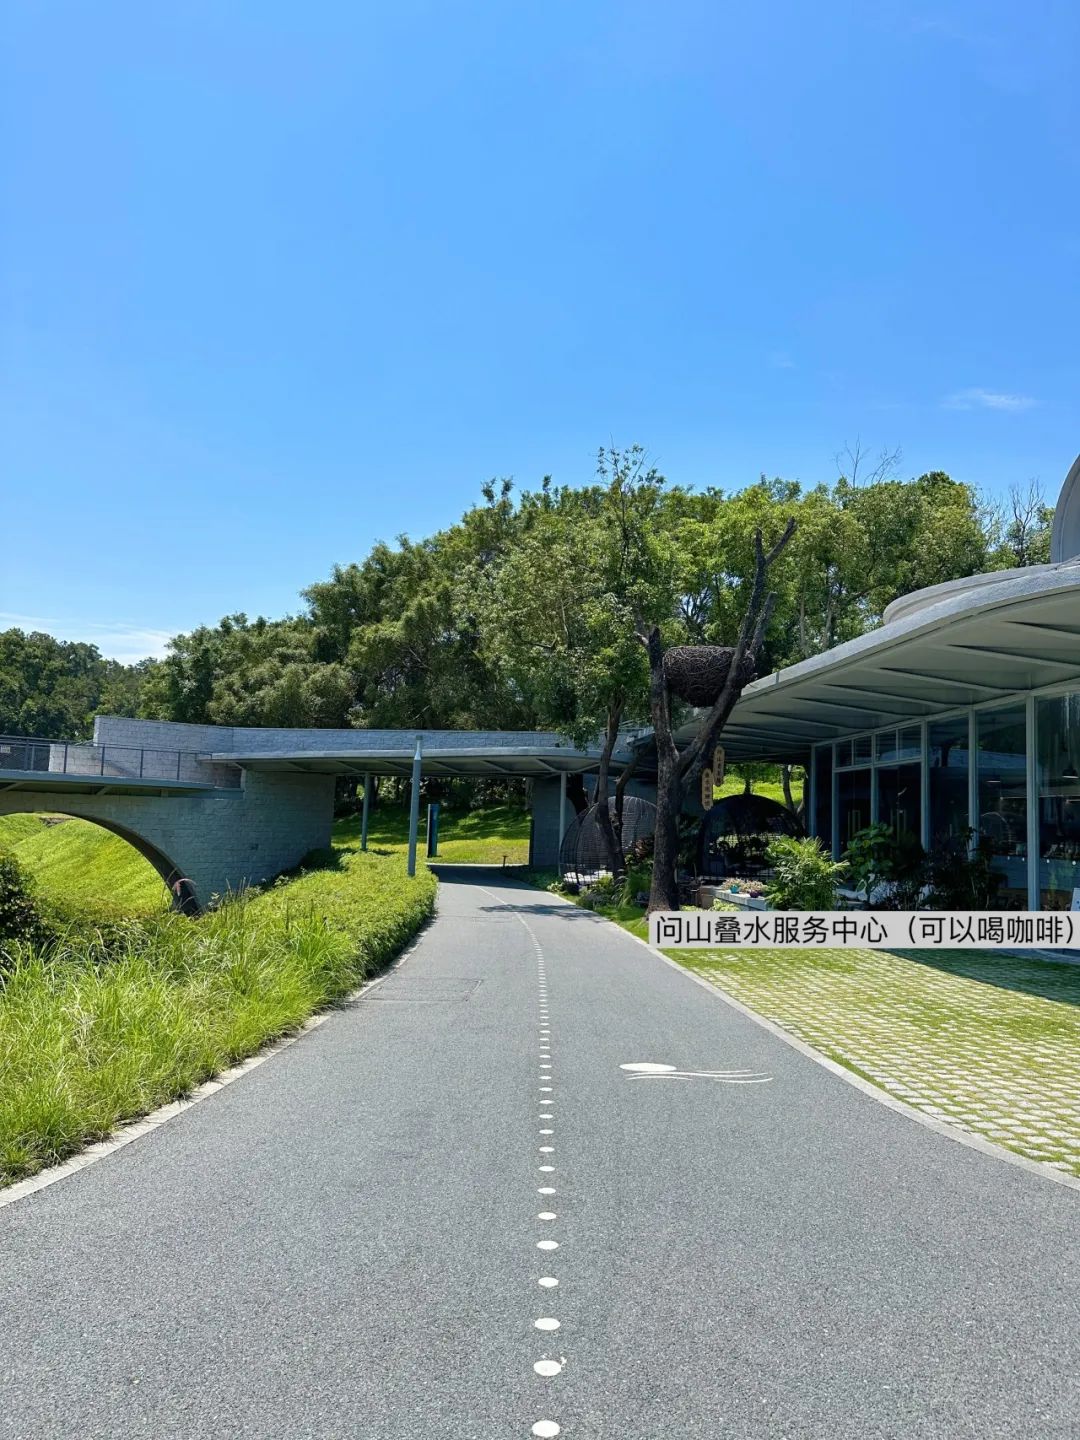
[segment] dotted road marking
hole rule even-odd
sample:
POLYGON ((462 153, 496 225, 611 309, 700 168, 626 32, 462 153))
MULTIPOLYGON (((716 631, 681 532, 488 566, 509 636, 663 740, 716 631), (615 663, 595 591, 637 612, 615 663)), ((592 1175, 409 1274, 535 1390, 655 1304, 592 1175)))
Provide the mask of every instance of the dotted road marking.
POLYGON ((534 1321, 534 1328, 547 1332, 552 1332, 560 1328, 560 1323, 557 1319, 550 1317, 543 1317, 534 1321))
POLYGON ((550 1421, 540 1421, 533 1425, 531 1433, 536 1437, 542 1437, 542 1440, 554 1440, 561 1432, 561 1428, 557 1423, 550 1421))
POLYGON ((560 1362, 552 1360, 542 1360, 534 1364, 533 1368, 536 1373, 542 1376, 551 1377, 560 1373, 563 1367, 560 1362))

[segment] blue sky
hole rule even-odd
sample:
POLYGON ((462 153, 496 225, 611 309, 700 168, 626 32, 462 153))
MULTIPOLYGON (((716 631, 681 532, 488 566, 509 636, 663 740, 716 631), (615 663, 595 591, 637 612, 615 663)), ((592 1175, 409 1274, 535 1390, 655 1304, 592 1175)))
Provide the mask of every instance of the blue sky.
POLYGON ((1080 100, 1080 9, 1070 0, 862 3, 561 3, 230 3, 57 3, 7 6, 0 52, 0 624, 33 623, 126 657, 159 650, 163 636, 236 610, 275 615, 298 609, 300 588, 402 531, 419 536, 456 519, 488 476, 587 481, 598 444, 640 442, 672 480, 737 488, 764 470, 812 483, 832 477, 843 445, 903 447, 903 474, 939 467, 994 492, 1038 476, 1052 499, 1080 445, 1080 100))

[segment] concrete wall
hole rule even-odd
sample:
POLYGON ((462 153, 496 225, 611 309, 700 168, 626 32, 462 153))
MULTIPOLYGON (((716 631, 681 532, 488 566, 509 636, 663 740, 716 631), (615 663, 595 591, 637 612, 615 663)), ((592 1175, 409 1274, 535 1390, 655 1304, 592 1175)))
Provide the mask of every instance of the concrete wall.
POLYGON ((309 852, 330 844, 334 798, 334 776, 247 772, 243 789, 196 796, 79 795, 54 792, 0 791, 0 814, 25 812, 60 813, 94 821, 131 841, 167 877, 171 871, 194 881, 198 902, 205 907, 213 896, 261 882, 297 865, 309 852))
POLYGON ((96 719, 94 741, 100 745, 131 746, 200 752, 231 752, 250 755, 280 752, 318 752, 413 749, 417 736, 422 736, 424 751, 503 748, 519 745, 542 747, 574 748, 554 732, 504 731, 331 729, 300 729, 198 725, 103 716, 96 719))
MULTIPOLYGON (((532 787, 530 853, 530 864, 537 868, 556 868, 561 840, 560 825, 560 781, 556 778, 533 781, 532 787)), ((566 811, 568 824, 574 815, 573 806, 567 801, 566 811)))

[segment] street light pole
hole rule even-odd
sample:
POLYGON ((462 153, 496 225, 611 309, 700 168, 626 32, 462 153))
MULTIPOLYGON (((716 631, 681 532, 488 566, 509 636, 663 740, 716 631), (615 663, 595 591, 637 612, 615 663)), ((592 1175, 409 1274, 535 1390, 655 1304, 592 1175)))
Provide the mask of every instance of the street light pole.
POLYGON ((408 861, 407 872, 410 877, 415 876, 421 773, 422 739, 418 734, 413 758, 410 803, 408 861))

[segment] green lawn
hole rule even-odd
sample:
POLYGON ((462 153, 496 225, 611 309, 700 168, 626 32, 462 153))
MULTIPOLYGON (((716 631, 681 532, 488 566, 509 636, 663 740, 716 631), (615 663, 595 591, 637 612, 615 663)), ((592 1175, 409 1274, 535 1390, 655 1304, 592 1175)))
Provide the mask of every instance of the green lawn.
POLYGON ((830 1058, 907 1103, 947 1123, 1076 1176, 1080 1172, 1080 967, 999 954, 947 950, 894 953, 877 950, 682 951, 666 953, 830 1058))
MULTIPOLYGON (((517 807, 503 805, 468 811, 442 811, 440 815, 438 860, 459 863, 501 864, 505 858, 507 864, 520 865, 528 863, 530 815, 517 807)), ((369 828, 369 847, 391 851, 405 851, 408 840, 408 811, 403 807, 377 807, 373 811, 369 828)), ((342 843, 359 844, 360 820, 358 816, 339 823, 335 828, 336 835, 342 843)), ((419 854, 425 855, 426 813, 421 809, 419 841, 419 854)))

